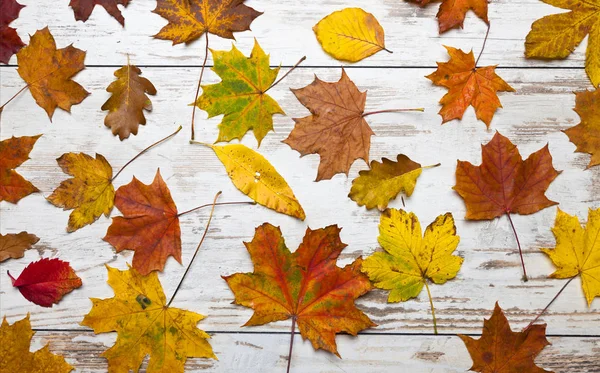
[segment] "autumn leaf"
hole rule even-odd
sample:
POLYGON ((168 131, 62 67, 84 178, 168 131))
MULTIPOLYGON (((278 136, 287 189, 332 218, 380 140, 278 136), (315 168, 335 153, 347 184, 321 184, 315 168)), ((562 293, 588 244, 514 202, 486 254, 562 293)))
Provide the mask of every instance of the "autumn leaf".
POLYGON ((112 184, 113 175, 111 166, 102 155, 96 153, 96 159, 84 153, 64 153, 57 161, 63 172, 73 177, 62 182, 47 199, 54 205, 65 210, 73 209, 69 217, 67 232, 73 232, 96 221, 103 214, 108 217, 114 204, 114 188, 112 184))
POLYGON ((71 0, 69 5, 73 8, 74 15, 76 20, 87 21, 93 10, 96 5, 99 5, 105 8, 105 10, 123 26, 125 21, 117 5, 123 5, 125 8, 128 4, 130 0, 71 0))
POLYGON ((85 52, 71 46, 57 50, 54 39, 47 27, 37 31, 30 39, 29 45, 23 48, 17 53, 18 67, 17 71, 26 83, 37 104, 45 110, 51 120, 55 110, 58 107, 70 113, 71 106, 82 102, 90 94, 72 79, 78 72, 84 69, 85 52))
POLYGON ((8 234, 4 235, 0 234, 0 263, 10 258, 14 258, 15 259, 24 257, 24 251, 30 249, 33 245, 39 241, 38 237, 32 234, 25 232, 21 232, 17 234, 8 234))
POLYGON ((541 0, 545 3, 564 9, 570 10, 570 12, 551 15, 541 18, 533 23, 525 42, 525 54, 527 58, 548 59, 566 59, 584 39, 589 34, 588 41, 585 67, 588 76, 595 87, 600 86, 600 2, 596 0, 541 0))
POLYGON ((51 307, 59 302, 63 296, 82 285, 81 279, 75 273, 68 263, 58 259, 49 259, 45 258, 29 264, 15 280, 8 271, 8 275, 11 279, 13 287, 18 288, 22 295, 28 300, 43 307, 51 307))
POLYGON ((306 217, 305 212, 286 181, 269 162, 263 156, 242 144, 233 144, 224 146, 214 146, 209 145, 226 168, 228 175, 236 187, 253 200, 262 205, 276 211, 302 220, 306 217))
POLYGON ((451 213, 438 216, 435 221, 427 227, 423 236, 418 218, 413 213, 409 213, 403 210, 388 209, 381 215, 379 227, 380 236, 378 240, 385 252, 377 252, 365 259, 362 265, 362 270, 377 288, 389 290, 388 302, 406 301, 419 295, 425 285, 429 295, 434 325, 434 330, 437 335, 437 326, 433 304, 428 284, 428 279, 436 284, 443 284, 456 276, 463 262, 463 258, 452 255, 461 239, 456 234, 456 227, 451 213))
MULTIPOLYGON (((471 10, 481 19, 487 24, 489 25, 488 14, 488 0, 442 0, 442 3, 437 14, 440 34, 458 27, 463 28, 464 20, 468 11, 471 10)), ((434 2, 436 0, 408 0, 422 7, 434 2)))
POLYGON ((171 307, 166 298, 156 272, 143 276, 134 268, 123 271, 107 266, 108 274, 108 283, 113 289, 115 297, 107 299, 90 298, 94 306, 84 318, 80 325, 92 328, 96 334, 113 332, 117 332, 117 339, 115 344, 101 355, 108 360, 108 372, 138 372, 146 355, 150 355, 146 373, 160 372, 183 373, 186 360, 193 357, 216 358, 208 341, 211 336, 197 328, 197 323, 205 317, 193 312, 171 307))
POLYGON ((181 265, 181 234, 177 209, 166 184, 158 171, 151 185, 145 185, 134 177, 131 183, 120 187, 116 192, 115 205, 123 215, 122 217, 114 217, 104 239, 114 247, 116 251, 131 250, 135 251, 132 266, 144 276, 155 270, 162 271, 168 257, 173 256, 181 265))
POLYGON ((469 106, 473 106, 478 119, 483 121, 488 128, 497 109, 502 107, 497 95, 498 91, 514 92, 514 89, 495 73, 495 66, 477 67, 473 53, 466 54, 462 50, 446 46, 450 58, 449 62, 437 62, 438 69, 427 77, 436 85, 448 88, 448 92, 440 100, 442 107, 439 113, 443 119, 443 123, 456 119, 462 119, 464 112, 469 106))
MULTIPOLYGON (((403 192, 409 197, 412 195, 418 178, 421 174, 423 169, 420 164, 413 161, 405 155, 399 153, 396 162, 383 157, 382 162, 372 161, 369 170, 364 170, 359 172, 359 176, 353 181, 351 190, 348 196, 360 206, 365 206, 368 210, 376 207, 382 211, 386 209, 390 201, 396 198, 399 193, 403 192)), ((425 167, 425 168, 438 166, 438 165, 425 167)))
POLYGON ((0 371, 5 372, 50 373, 68 373, 74 369, 71 365, 67 363, 63 357, 51 353, 48 344, 35 352, 30 352, 30 345, 33 334, 28 314, 25 318, 9 325, 5 316, 0 327, 0 344, 2 347, 0 350, 0 371))
POLYGON ((225 38, 234 39, 233 32, 237 32, 249 30, 251 22, 262 13, 244 4, 245 0, 157 0, 157 5, 153 12, 166 19, 169 23, 161 29, 155 38, 166 40, 172 40, 174 44, 189 43, 197 39, 207 32, 225 38))
POLYGON ((297 250, 292 254, 286 246, 280 229, 269 224, 265 223, 256 229, 254 239, 245 245, 250 254, 254 267, 254 273, 238 273, 224 277, 235 296, 235 303, 254 309, 254 313, 244 326, 254 326, 291 318, 298 326, 302 337, 310 340, 315 349, 323 349, 339 356, 334 336, 341 331, 353 335, 366 328, 376 326, 366 315, 355 306, 354 300, 370 290, 371 286, 366 276, 360 272, 361 258, 343 268, 337 266, 336 261, 340 253, 346 246, 339 238, 340 227, 332 226, 316 230, 307 229, 304 239, 297 250))
POLYGON ((583 229, 577 216, 572 216, 558 209, 555 224, 552 230, 556 239, 556 247, 542 249, 551 259, 557 269, 550 277, 562 279, 574 277, 580 275, 585 296, 589 307, 596 296, 600 296, 600 209, 593 210, 589 208, 587 225, 583 229))
POLYGON ((209 118, 225 114, 219 126, 219 135, 216 142, 229 141, 242 138, 249 130, 253 130, 259 145, 268 132, 273 130, 273 124, 272 115, 277 114, 285 114, 277 102, 265 93, 273 84, 279 72, 279 67, 270 70, 268 57, 255 39, 254 45, 250 58, 245 57, 233 44, 231 51, 212 51, 214 65, 212 69, 223 79, 220 83, 202 86, 203 93, 196 102, 197 107, 208 112, 209 118))
POLYGON ((600 87, 594 91, 588 91, 576 92, 576 103, 575 110, 582 120, 579 124, 564 131, 569 138, 569 140, 577 146, 576 152, 588 153, 592 155, 588 168, 598 165, 600 165, 600 87))
POLYGON ((10 23, 18 18, 20 10, 25 7, 14 0, 0 0, 0 62, 7 64, 12 56, 20 50, 25 45, 18 34, 15 29, 9 26, 10 23))
POLYGON ((384 31, 380 24, 374 16, 360 8, 345 8, 345 9, 331 13, 316 24, 313 29, 319 42, 325 51, 337 60, 353 62, 357 62, 382 50, 390 51, 385 48, 384 31))
POLYGON ((473 361, 473 365, 469 370, 484 373, 553 373, 538 367, 535 363, 535 358, 549 343, 546 338, 546 325, 533 325, 521 332, 513 332, 501 308, 496 302, 494 311, 490 319, 484 320, 483 333, 479 340, 465 335, 459 335, 465 344, 473 361))
POLYGON ((21 199, 30 194, 40 190, 34 186, 14 170, 16 168, 29 159, 29 154, 38 139, 41 135, 33 136, 14 137, 0 141, 0 201, 5 201, 13 203, 17 203, 21 199))
POLYGON ((152 111, 152 103, 146 94, 155 95, 157 92, 153 84, 147 79, 140 76, 141 71, 138 67, 128 64, 115 71, 114 75, 118 78, 107 87, 107 92, 112 93, 111 97, 104 103, 101 109, 109 111, 104 122, 107 127, 111 128, 113 135, 119 135, 120 140, 128 138, 131 133, 137 135, 139 124, 146 125, 146 120, 143 111, 152 111))

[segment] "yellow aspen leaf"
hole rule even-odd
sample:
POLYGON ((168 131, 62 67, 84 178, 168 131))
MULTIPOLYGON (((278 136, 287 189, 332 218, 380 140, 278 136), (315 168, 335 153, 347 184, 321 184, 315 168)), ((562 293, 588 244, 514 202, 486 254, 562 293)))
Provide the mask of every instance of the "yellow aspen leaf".
POLYGON ((203 93, 196 102, 197 107, 208 112, 209 118, 225 114, 219 126, 219 135, 216 142, 226 142, 236 139, 240 139, 252 129, 259 145, 268 132, 273 130, 273 114, 286 114, 274 99, 265 93, 273 84, 279 72, 279 67, 273 69, 269 68, 269 58, 255 39, 254 45, 250 58, 245 57, 233 44, 231 51, 212 51, 214 65, 212 69, 223 79, 220 83, 202 86, 203 93))
POLYGON ((147 79, 140 76, 141 71, 138 67, 129 64, 116 70, 114 75, 118 78, 108 86, 107 91, 113 95, 104 103, 101 109, 110 111, 105 118, 105 126, 111 128, 113 135, 118 135, 121 141, 128 138, 130 134, 137 135, 139 124, 146 125, 146 120, 143 110, 152 111, 152 104, 147 94, 154 95, 158 92, 152 83, 147 79))
POLYGON ((594 298, 600 296, 600 209, 594 210, 590 209, 588 213, 588 220, 584 229, 581 225, 578 218, 570 215, 558 209, 554 226, 552 231, 556 239, 556 248, 543 248, 542 251, 547 254, 557 268, 550 277, 557 278, 570 278, 580 275, 584 294, 590 307, 594 298))
POLYGON ((197 323, 205 317, 190 311, 169 307, 156 271, 143 276, 133 268, 123 271, 107 266, 108 274, 108 283, 113 289, 115 297, 107 299, 90 298, 94 306, 80 324, 92 328, 96 334, 112 332, 117 332, 117 339, 115 344, 101 355, 108 360, 108 373, 126 373, 132 370, 137 373, 146 355, 151 355, 146 372, 151 373, 158 372, 183 373, 186 360, 191 357, 216 358, 208 341, 211 336, 197 328, 197 323))
POLYGON ((451 212, 439 216, 427 227, 423 236, 420 224, 416 215, 403 210, 387 209, 382 214, 380 219, 378 240, 385 252, 377 252, 365 259, 362 265, 362 270, 369 278, 375 287, 389 291, 388 302, 395 302, 406 301, 419 295, 424 285, 427 289, 433 316, 434 328, 437 334, 437 329, 433 303, 427 281, 429 280, 436 284, 443 284, 456 276, 463 262, 463 258, 452 254, 458 246, 460 237, 456 235, 456 229, 451 212))
MULTIPOLYGON (((349 197, 356 202, 360 206, 365 206, 368 210, 376 207, 382 211, 386 209, 390 201, 396 198, 399 193, 403 192, 410 198, 415 188, 418 177, 421 175, 423 168, 420 164, 413 161, 405 155, 399 153, 396 162, 386 158, 382 158, 382 162, 372 161, 369 170, 360 171, 358 176, 353 182, 349 197)), ((438 166, 437 165, 425 167, 425 168, 438 166)))
POLYGON ((581 119, 580 124, 563 131, 569 138, 569 140, 577 146, 576 152, 588 153, 592 155, 588 167, 589 168, 600 164, 600 87, 594 91, 587 91, 576 92, 576 105, 574 109, 581 119))
POLYGON ((390 51, 385 48, 384 31, 375 17, 371 14, 359 8, 345 8, 345 9, 331 13, 316 24, 313 29, 319 42, 326 53, 339 60, 353 62, 357 62, 382 50, 390 51))
POLYGON ((285 180, 269 162, 269 161, 257 152, 241 144, 233 144, 224 146, 210 146, 225 167, 229 176, 236 187, 253 200, 262 205, 281 213, 304 220, 306 216, 302 207, 289 186, 285 180))
POLYGON ((546 16, 534 22, 525 42, 525 54, 527 58, 548 59, 565 59, 572 53, 585 37, 589 35, 586 56, 585 68, 588 76, 595 87, 600 86, 600 0, 541 0, 545 3, 563 9, 571 10, 568 12, 546 16))
POLYGON ((84 153, 64 153, 57 161, 62 171, 74 177, 63 181, 47 199, 52 204, 65 210, 73 209, 69 217, 67 232, 73 232, 96 221, 103 214, 107 217, 114 205, 115 191, 112 182, 112 167, 102 155, 96 153, 96 159, 84 153))
POLYGON ((4 316, 0 329, 0 372, 13 373, 21 372, 34 373, 68 373, 74 369, 71 365, 67 363, 63 357, 51 353, 48 345, 35 352, 30 352, 30 345, 33 334, 28 314, 25 318, 9 325, 4 316))

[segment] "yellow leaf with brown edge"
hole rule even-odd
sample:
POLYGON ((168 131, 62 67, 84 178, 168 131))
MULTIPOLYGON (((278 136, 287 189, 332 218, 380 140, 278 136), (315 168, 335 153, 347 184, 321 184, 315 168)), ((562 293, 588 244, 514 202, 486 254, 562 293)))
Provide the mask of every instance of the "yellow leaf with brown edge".
POLYGON ((67 373, 75 369, 65 361, 64 357, 57 355, 51 353, 48 345, 34 352, 30 352, 30 345, 32 337, 34 333, 30 326, 29 313, 25 318, 9 325, 5 316, 0 327, 0 372, 13 373, 25 372, 28 373, 67 373))
POLYGON ((338 60, 353 62, 357 62, 382 50, 390 51, 385 48, 384 31, 380 24, 374 16, 360 8, 345 8, 345 9, 331 13, 316 24, 313 29, 319 42, 324 50, 333 57, 338 60))
POLYGON ((108 274, 108 283, 113 289, 115 297, 107 299, 90 298, 94 306, 80 324, 92 328, 96 334, 113 332, 117 332, 117 339, 114 345, 102 354, 108 361, 108 373, 127 373, 131 370, 137 373, 146 355, 150 356, 146 372, 151 373, 160 372, 183 373, 186 360, 191 357, 216 358, 208 341, 211 336, 197 328, 197 323, 205 317, 193 312, 171 307, 166 298, 156 272, 143 276, 133 268, 123 271, 107 266, 108 274))
POLYGON ((57 49, 55 41, 47 27, 37 31, 31 38, 29 44, 17 53, 18 67, 17 71, 24 81, 28 84, 28 88, 37 104, 45 110, 51 120, 57 106, 70 113, 71 106, 81 103, 90 93, 72 79, 77 73, 84 69, 85 52, 70 45, 61 49, 57 49))
POLYGON ((286 181, 269 162, 269 161, 257 152, 241 144, 233 144, 222 146, 209 145, 226 168, 228 175, 237 188, 253 200, 262 205, 276 211, 302 220, 306 217, 305 212, 286 181))
POLYGON ((589 168, 600 164, 600 87, 593 91, 586 91, 576 92, 576 105, 574 109, 581 118, 581 122, 575 126, 563 131, 569 138, 569 140, 577 146, 576 152, 588 153, 592 155, 588 167, 589 168))
POLYGON ((583 292, 590 307, 594 298, 600 296, 600 209, 594 210, 590 209, 588 213, 588 220, 584 229, 581 225, 578 218, 570 215, 558 209, 554 226, 552 231, 556 239, 556 248, 545 248, 541 249, 552 261, 557 268, 550 277, 563 279, 581 276, 583 292))
POLYGON ((102 155, 96 154, 96 159, 84 153, 64 153, 57 161, 62 171, 74 177, 63 181, 48 198, 52 204, 65 210, 73 209, 69 217, 67 232, 73 232, 96 221, 102 215, 108 216, 114 206, 115 192, 112 182, 112 167, 102 155))

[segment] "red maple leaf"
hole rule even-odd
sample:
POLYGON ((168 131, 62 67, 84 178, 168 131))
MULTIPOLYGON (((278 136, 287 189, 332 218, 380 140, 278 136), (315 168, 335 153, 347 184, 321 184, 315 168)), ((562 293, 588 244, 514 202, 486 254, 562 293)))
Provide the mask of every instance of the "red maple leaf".
POLYGON ((12 56, 17 52, 25 45, 14 28, 9 27, 10 23, 18 18, 20 10, 25 7, 14 0, 0 0, 0 62, 7 64, 12 56))
POLYGON ((113 16, 123 27, 125 21, 117 5, 127 6, 130 0, 71 0, 69 5, 72 7, 76 20, 87 21, 96 5, 99 5, 105 8, 109 15, 113 16))

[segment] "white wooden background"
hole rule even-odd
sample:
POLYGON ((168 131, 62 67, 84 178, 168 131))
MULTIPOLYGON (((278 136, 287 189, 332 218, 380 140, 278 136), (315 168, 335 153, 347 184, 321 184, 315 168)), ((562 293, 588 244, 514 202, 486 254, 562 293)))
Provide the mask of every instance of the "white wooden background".
MULTIPOLYGON (((357 160, 348 177, 339 174, 330 181, 314 182, 319 159, 316 155, 301 158, 282 141, 294 127, 292 119, 309 113, 288 90, 310 84, 314 74, 329 82, 339 79, 341 63, 324 54, 310 28, 328 13, 349 6, 360 6, 377 17, 386 32, 386 45, 394 54, 381 52, 346 69, 360 90, 368 90, 367 111, 392 108, 425 107, 425 113, 383 114, 367 118, 374 131, 371 159, 393 158, 400 152, 425 165, 441 162, 441 167, 424 171, 406 208, 417 213, 424 227, 441 213, 453 212, 461 240, 457 253, 466 259, 456 279, 432 288, 441 336, 433 336, 427 294, 402 304, 386 304, 386 293, 375 290, 357 302, 379 327, 361 333, 358 337, 338 336, 341 359, 323 352, 314 352, 309 342, 295 338, 293 372, 463 372, 472 365, 466 349, 454 333, 480 334, 484 316, 489 318, 495 302, 499 301, 516 331, 527 325, 565 283, 547 278, 554 266, 538 249, 555 245, 550 229, 557 209, 552 207, 530 216, 514 216, 531 280, 523 284, 516 244, 506 217, 485 222, 466 222, 464 202, 452 190, 457 159, 480 163, 480 144, 489 141, 497 129, 518 145, 524 157, 549 142, 556 168, 563 171, 546 192, 562 209, 585 220, 588 208, 600 208, 600 167, 585 171, 590 156, 574 153, 575 147, 561 131, 580 122, 574 111, 574 91, 592 88, 583 69, 586 41, 567 60, 547 62, 525 59, 523 42, 533 20, 560 11, 537 0, 491 0, 490 7, 491 32, 479 65, 499 64, 497 71, 517 92, 499 94, 504 108, 498 111, 488 131, 469 108, 463 119, 441 126, 438 101, 446 91, 423 77, 433 71, 436 61, 447 60, 443 44, 479 52, 487 26, 470 12, 463 29, 437 35, 436 3, 424 9, 400 0, 278 0, 248 0, 247 4, 264 13, 251 24, 252 32, 236 33, 238 48, 248 55, 255 37, 271 58, 271 65, 291 66, 304 54, 308 60, 270 93, 289 115, 275 117, 275 132, 267 135, 260 150, 288 181, 308 214, 304 223, 259 206, 218 206, 208 237, 173 305, 209 316, 198 325, 212 335, 211 343, 220 360, 188 359, 187 372, 284 372, 289 340, 289 321, 249 328, 239 328, 250 317, 252 310, 230 304, 234 297, 220 276, 253 269, 242 242, 251 240, 255 227, 266 221, 280 226, 292 251, 300 242, 307 226, 314 229, 335 223, 343 227, 342 240, 349 245, 341 257, 340 265, 377 250, 378 211, 366 211, 347 198, 353 177, 367 165, 357 160)), ((124 269, 132 257, 131 252, 118 253, 102 239, 111 220, 102 217, 94 224, 69 235, 65 230, 68 214, 44 200, 65 177, 54 160, 65 152, 103 153, 116 170, 141 149, 183 125, 183 132, 138 160, 118 178, 116 187, 128 183, 133 175, 148 184, 159 166, 180 211, 210 202, 217 191, 223 190, 222 202, 247 199, 234 187, 211 150, 188 144, 191 107, 204 47, 203 39, 186 46, 150 38, 167 22, 153 12, 155 0, 133 0, 124 11, 126 29, 98 6, 87 23, 76 22, 67 0, 18 0, 27 6, 13 25, 26 43, 30 34, 48 25, 60 48, 72 43, 87 52, 86 69, 74 78, 92 94, 70 114, 57 110, 52 123, 27 91, 7 106, 1 118, 1 138, 43 133, 28 161, 17 170, 41 190, 16 204, 1 203, 1 233, 15 233, 25 230, 40 236, 40 242, 22 258, 0 264, 0 314, 13 322, 31 312, 35 349, 49 342, 51 351, 61 354, 80 372, 106 372, 106 361, 98 355, 115 341, 115 334, 96 335, 78 324, 91 307, 90 297, 112 297, 104 264, 124 269), (126 63, 126 54, 158 88, 146 127, 122 143, 104 125, 100 107, 110 95, 105 90, 115 69, 126 63), (49 310, 28 302, 11 286, 5 270, 18 274, 29 263, 43 257, 56 257, 69 261, 85 284, 49 310)), ((537 358, 538 365, 557 372, 600 372, 600 300, 586 306, 579 279, 574 281, 541 320, 548 323, 549 346, 537 358)), ((167 294, 172 294, 202 234, 208 210, 182 217, 183 264, 170 259, 160 277, 167 294)), ((15 57, 8 66, 0 66, 0 102, 4 102, 25 84, 17 74, 15 57)), ((198 112, 197 139, 211 143, 217 136, 220 117, 208 120, 202 111, 198 112)), ((231 41, 211 37, 211 49, 230 49, 231 41)), ((208 69, 204 83, 219 82, 218 76, 208 69)), ((256 149, 255 137, 247 135, 242 142, 256 149)), ((390 207, 402 207, 399 198, 390 207)))

